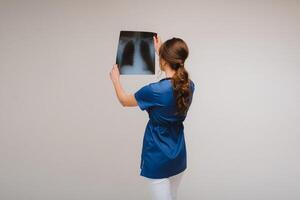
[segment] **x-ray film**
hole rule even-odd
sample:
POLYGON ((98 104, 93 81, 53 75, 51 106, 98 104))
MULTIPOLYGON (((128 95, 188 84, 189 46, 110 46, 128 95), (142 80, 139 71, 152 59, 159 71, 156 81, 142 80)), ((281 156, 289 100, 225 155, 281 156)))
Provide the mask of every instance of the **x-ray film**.
POLYGON ((125 31, 121 31, 120 34, 118 47, 117 54, 116 62, 119 68, 120 74, 155 74, 155 50, 153 40, 153 36, 156 36, 156 33, 152 32, 125 31))

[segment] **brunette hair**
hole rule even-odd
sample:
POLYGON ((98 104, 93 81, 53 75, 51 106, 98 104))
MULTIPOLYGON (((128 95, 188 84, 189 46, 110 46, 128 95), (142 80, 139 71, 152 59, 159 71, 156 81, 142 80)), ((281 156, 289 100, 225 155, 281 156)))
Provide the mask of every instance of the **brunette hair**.
POLYGON ((189 50, 187 45, 182 39, 173 37, 162 44, 159 49, 159 60, 161 65, 161 59, 168 63, 171 68, 176 71, 171 79, 176 100, 176 106, 177 110, 176 114, 180 114, 185 115, 187 112, 190 104, 190 100, 191 94, 190 88, 189 73, 185 68, 184 63, 188 56, 189 50))

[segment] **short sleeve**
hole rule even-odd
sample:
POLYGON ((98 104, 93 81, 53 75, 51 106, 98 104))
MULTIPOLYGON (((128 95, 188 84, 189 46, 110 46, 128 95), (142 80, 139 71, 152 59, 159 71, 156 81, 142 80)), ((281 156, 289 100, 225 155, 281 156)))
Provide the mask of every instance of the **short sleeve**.
POLYGON ((150 84, 144 86, 134 93, 135 98, 141 110, 144 110, 152 106, 158 105, 157 104, 158 98, 157 98, 158 96, 154 89, 153 90, 153 86, 150 82, 150 84))

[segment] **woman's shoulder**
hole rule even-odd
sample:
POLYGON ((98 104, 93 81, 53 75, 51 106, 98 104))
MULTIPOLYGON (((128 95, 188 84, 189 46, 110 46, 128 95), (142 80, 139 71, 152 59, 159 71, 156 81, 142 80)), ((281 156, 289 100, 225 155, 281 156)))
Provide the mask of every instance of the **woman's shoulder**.
POLYGON ((195 85, 194 82, 190 79, 189 78, 190 86, 194 92, 195 85))
POLYGON ((152 92, 158 92, 160 88, 160 84, 159 81, 154 81, 156 82, 151 82, 146 84, 146 85, 143 86, 143 88, 148 88, 146 89, 152 92))
MULTIPOLYGON (((167 78, 164 78, 158 81, 148 83, 147 86, 151 88, 153 91, 157 91, 158 92, 163 90, 164 89, 168 89, 172 88, 172 86, 171 79, 167 78)), ((194 92, 195 84, 195 83, 189 78, 190 87, 191 87, 194 92)))
POLYGON ((161 80, 153 82, 148 83, 147 86, 154 92, 159 93, 163 93, 168 92, 166 91, 172 89, 172 87, 171 80, 167 79, 161 79, 161 80))

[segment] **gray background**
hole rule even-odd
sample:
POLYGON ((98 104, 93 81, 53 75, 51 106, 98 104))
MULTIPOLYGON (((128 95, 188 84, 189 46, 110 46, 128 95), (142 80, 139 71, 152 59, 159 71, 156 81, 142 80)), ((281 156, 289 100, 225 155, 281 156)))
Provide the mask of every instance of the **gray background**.
MULTIPOLYGON (((243 1, 106 1, 0 1, 0 176, 0 200, 54 200, 142 199, 149 199, 145 180, 139 176, 140 154, 143 134, 148 115, 137 108, 123 108, 118 102, 109 77, 109 72, 115 60, 119 30, 138 30, 158 32, 164 40, 174 36, 183 38, 191 49, 186 65, 196 86, 193 104, 185 123, 185 132, 188 154, 188 167, 179 190, 179 199, 196 200, 295 200, 300 198, 299 117, 300 65, 300 1, 252 1, 243 1)), ((132 93, 147 83, 159 80, 164 76, 121 76, 125 91, 132 93)))

